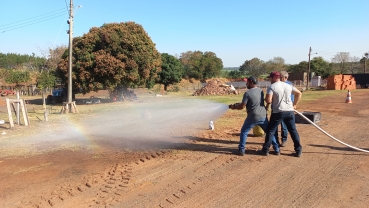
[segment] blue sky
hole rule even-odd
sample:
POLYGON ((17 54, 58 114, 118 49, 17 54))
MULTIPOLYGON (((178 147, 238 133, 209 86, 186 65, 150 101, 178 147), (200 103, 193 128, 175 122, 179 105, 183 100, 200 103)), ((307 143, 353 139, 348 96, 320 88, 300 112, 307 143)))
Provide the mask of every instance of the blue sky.
MULTIPOLYGON (((90 0, 73 0, 75 7, 81 4, 81 8, 75 8, 74 25, 74 36, 81 36, 86 33, 93 27, 98 27, 105 23, 134 21, 138 24, 142 25, 155 44, 159 52, 178 56, 182 53, 188 51, 212 51, 222 60, 225 67, 238 67, 246 61, 256 57, 267 62, 274 57, 283 57, 287 64, 296 64, 308 60, 309 47, 312 47, 312 52, 317 54, 311 57, 321 56, 328 61, 339 52, 349 52, 351 56, 361 57, 365 52, 369 52, 369 2, 364 0, 312 0, 308 1, 294 0, 149 0, 108 0, 104 1, 90 0)), ((68 44, 68 19, 67 6, 71 0, 20 0, 16 1, 1 1, 0 24, 0 53, 34 54, 41 56, 41 51, 51 47, 68 44), (42 17, 48 17, 44 14, 49 14, 51 19, 27 26, 42 17)))

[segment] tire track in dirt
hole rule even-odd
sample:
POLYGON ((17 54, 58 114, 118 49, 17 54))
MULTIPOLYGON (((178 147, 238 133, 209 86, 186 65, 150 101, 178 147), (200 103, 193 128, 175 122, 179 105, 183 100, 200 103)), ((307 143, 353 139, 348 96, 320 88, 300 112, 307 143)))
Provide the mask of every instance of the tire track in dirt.
POLYGON ((60 185, 56 185, 57 188, 48 193, 49 192, 44 192, 40 195, 35 195, 30 199, 24 200, 19 203, 19 207, 75 207, 77 204, 83 207, 84 205, 93 207, 106 206, 114 206, 114 204, 122 201, 122 198, 130 189, 132 175, 135 168, 147 160, 161 156, 166 153, 164 151, 159 151, 155 153, 147 153, 136 162, 124 163, 117 163, 113 165, 109 165, 104 171, 93 175, 86 176, 81 179, 81 183, 67 183, 60 185))

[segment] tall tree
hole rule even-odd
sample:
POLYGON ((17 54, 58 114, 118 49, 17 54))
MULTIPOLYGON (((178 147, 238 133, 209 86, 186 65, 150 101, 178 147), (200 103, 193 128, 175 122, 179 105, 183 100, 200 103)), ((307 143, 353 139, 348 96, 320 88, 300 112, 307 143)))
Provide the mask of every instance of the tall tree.
POLYGON ((181 62, 184 66, 185 75, 184 76, 189 79, 189 78, 200 79, 198 80, 212 78, 220 75, 220 73, 223 68, 223 63, 221 59, 217 57, 215 53, 211 52, 206 52, 204 53, 200 51, 188 51, 181 54, 180 59, 181 62))
MULTIPOLYGON (((81 37, 74 38, 73 43, 73 72, 72 76, 73 82, 73 89, 81 89, 82 93, 86 93, 104 88, 112 90, 117 87, 127 88, 140 86, 144 85, 149 88, 153 87, 158 74, 161 69, 161 54, 156 50, 155 45, 142 26, 133 22, 126 22, 124 23, 115 23, 105 24, 98 28, 91 28, 89 32, 81 37)), ((68 52, 66 51, 63 56, 57 71, 59 75, 61 74, 64 82, 66 82, 68 75, 68 52)))
POLYGON ((54 47, 50 47, 46 50, 43 50, 39 49, 44 58, 46 59, 45 66, 44 68, 48 71, 55 71, 57 68, 59 63, 62 59, 62 57, 65 52, 68 48, 66 45, 61 45, 53 48, 54 47))
POLYGON ((204 79, 207 79, 219 76, 223 67, 223 63, 221 59, 217 57, 215 53, 211 52, 205 52, 202 57, 201 62, 201 67, 203 70, 203 75, 204 79))
POLYGON ((269 73, 273 71, 282 71, 287 70, 287 65, 285 64, 285 60, 281 57, 273 57, 275 58, 271 59, 265 63, 266 72, 269 73))
POLYGON ((318 56, 320 57, 315 57, 311 60, 310 65, 311 63, 311 71, 316 73, 317 75, 322 77, 323 78, 327 78, 328 76, 333 74, 333 70, 330 65, 329 62, 325 61, 322 57, 318 56))
POLYGON ((360 70, 360 61, 359 63, 360 58, 356 56, 350 56, 349 58, 348 67, 351 73, 352 74, 353 74, 358 71, 360 70))
POLYGON ((17 89, 19 89, 20 85, 20 84, 28 82, 30 79, 30 73, 27 71, 14 70, 10 70, 8 74, 5 78, 5 80, 7 83, 14 84, 17 89))
POLYGON ((335 65, 336 66, 338 71, 342 74, 343 74, 347 71, 349 59, 350 59, 350 55, 349 52, 340 52, 336 54, 331 60, 335 65))
POLYGON ((292 65, 290 65, 287 67, 289 72, 307 72, 308 70, 308 62, 306 61, 302 61, 298 64, 292 65))
POLYGON ((261 60, 260 59, 255 57, 256 58, 254 58, 250 60, 246 60, 240 67, 239 71, 243 73, 245 76, 246 74, 251 75, 257 77, 258 77, 261 75, 266 73, 265 62, 261 60))
POLYGON ((159 72, 159 79, 158 83, 160 83, 164 85, 164 90, 167 91, 167 87, 171 84, 174 84, 180 82, 182 78, 184 72, 184 68, 181 62, 175 57, 166 53, 160 54, 162 59, 161 72, 159 72))
POLYGON ((55 84, 56 79, 55 75, 51 72, 44 71, 42 72, 41 72, 37 78, 37 82, 36 86, 41 90, 42 94, 43 105, 44 109, 46 108, 45 95, 46 89, 54 86, 55 84))
POLYGON ((369 62, 368 57, 369 59, 369 53, 365 53, 364 55, 360 60, 360 62, 362 66, 362 72, 365 73, 368 71, 369 67, 369 62))
POLYGON ((196 79, 201 79, 203 78, 201 68, 201 60, 203 53, 200 51, 188 51, 180 54, 180 60, 184 67, 185 74, 184 74, 187 79, 193 78, 196 79))

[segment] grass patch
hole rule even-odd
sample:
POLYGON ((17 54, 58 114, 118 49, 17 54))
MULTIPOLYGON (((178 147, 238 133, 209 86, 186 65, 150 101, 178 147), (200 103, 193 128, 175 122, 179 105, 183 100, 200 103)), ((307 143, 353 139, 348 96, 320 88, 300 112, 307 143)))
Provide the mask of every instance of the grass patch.
POLYGON ((306 91, 302 93, 302 97, 300 103, 304 103, 306 102, 313 101, 317 100, 321 98, 333 96, 344 93, 346 93, 346 91, 336 90, 327 90, 321 91, 317 90, 315 91, 306 91))

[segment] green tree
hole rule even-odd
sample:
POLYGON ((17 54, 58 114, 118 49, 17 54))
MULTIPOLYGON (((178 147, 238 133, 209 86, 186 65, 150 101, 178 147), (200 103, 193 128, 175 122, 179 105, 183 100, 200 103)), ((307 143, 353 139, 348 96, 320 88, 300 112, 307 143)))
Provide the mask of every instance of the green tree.
POLYGON ((310 62, 310 67, 311 71, 316 73, 317 75, 322 77, 323 78, 327 78, 328 76, 333 74, 333 70, 329 63, 330 62, 325 61, 322 57, 314 57, 310 62))
POLYGON ((223 63, 221 59, 217 57, 215 53, 211 52, 206 52, 204 53, 200 51, 188 51, 181 54, 180 59, 181 63, 183 64, 185 73, 184 76, 188 79, 192 78, 196 79, 201 80, 212 78, 220 75, 221 71, 223 68, 223 63))
POLYGON ((56 78, 54 74, 50 72, 42 71, 37 78, 37 82, 36 86, 41 90, 42 94, 43 103, 43 107, 46 108, 45 95, 46 89, 47 89, 54 86, 55 84, 56 78))
POLYGON ((184 72, 184 68, 181 62, 175 57, 166 53, 162 53, 161 56, 162 60, 161 71, 159 74, 159 79, 158 83, 163 84, 164 86, 164 90, 167 91, 167 87, 171 84, 174 84, 180 82, 182 78, 184 72))
POLYGON ((21 83, 25 83, 29 81, 30 79, 30 73, 26 71, 12 70, 10 70, 8 74, 5 78, 6 83, 15 84, 17 90, 18 89, 19 89, 21 83))
POLYGON ((293 73, 294 72, 307 72, 308 70, 308 62, 306 61, 302 61, 298 64, 292 65, 290 65, 287 67, 289 72, 293 73))
POLYGON ((201 68, 203 71, 203 78, 206 79, 217 77, 221 74, 221 70, 223 69, 223 63, 221 59, 217 57, 215 53, 211 52, 205 52, 202 57, 201 62, 201 68))
POLYGON ((275 58, 271 59, 265 63, 265 67, 266 73, 269 73, 273 71, 282 71, 287 70, 288 66, 285 64, 285 60, 281 57, 273 57, 275 58))
MULTIPOLYGON (((81 37, 77 37, 73 39, 73 72, 72 76, 73 84, 73 89, 81 89, 82 93, 86 93, 104 88, 112 90, 117 87, 121 87, 126 88, 146 85, 150 89, 155 83, 157 76, 161 69, 161 54, 156 50, 155 45, 142 26, 133 22, 127 22, 125 23, 115 23, 105 24, 99 28, 91 28, 89 32, 81 37)), ((61 75, 62 80, 66 83, 68 75, 68 51, 66 51, 63 56, 57 70, 59 76, 61 75)))
POLYGON ((198 80, 203 78, 202 75, 201 66, 200 68, 201 63, 201 59, 203 54, 201 51, 189 51, 182 53, 180 56, 180 60, 184 67, 185 74, 184 74, 187 79, 193 78, 198 80))
POLYGON ((7 54, 0 53, 0 68, 9 69, 30 70, 41 70, 44 65, 46 60, 45 58, 37 57, 33 52, 32 56, 28 55, 23 55, 11 53, 7 53, 7 54))
POLYGON ((241 71, 237 70, 224 70, 221 72, 225 72, 224 73, 223 77, 230 78, 231 78, 235 79, 244 77, 243 73, 241 71))
POLYGON ((258 77, 263 74, 266 73, 265 62, 256 57, 250 60, 246 60, 242 66, 241 64, 239 71, 243 73, 241 74, 247 75, 251 75, 257 77, 258 77))

